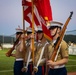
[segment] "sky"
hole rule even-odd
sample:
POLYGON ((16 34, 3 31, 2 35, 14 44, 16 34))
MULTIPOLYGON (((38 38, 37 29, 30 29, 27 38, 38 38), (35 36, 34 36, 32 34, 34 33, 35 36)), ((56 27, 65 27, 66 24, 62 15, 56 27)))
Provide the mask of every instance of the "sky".
MULTIPOLYGON (((22 17, 23 19, 22 14, 22 0, 0 0, 0 35, 7 35, 11 36, 12 35, 16 32, 16 27, 17 29, 19 25, 22 29, 23 28, 22 17)), ((66 31, 75 30, 76 30, 76 20, 75 22, 76 18, 76 0, 50 0, 50 4, 52 8, 52 12, 53 20, 61 22, 62 22, 64 25, 66 21, 69 16, 71 11, 73 11, 73 15, 70 21, 66 30, 66 31)), ((26 21, 25 24, 25 28, 29 26, 29 25, 26 21)))

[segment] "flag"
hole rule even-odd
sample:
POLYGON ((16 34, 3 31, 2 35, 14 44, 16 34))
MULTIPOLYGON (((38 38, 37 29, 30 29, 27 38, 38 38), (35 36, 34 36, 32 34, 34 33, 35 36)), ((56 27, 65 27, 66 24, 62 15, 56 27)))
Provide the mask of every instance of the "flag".
MULTIPOLYGON (((32 4, 31 0, 22 0, 22 6, 24 6, 24 18, 29 24, 30 22, 30 27, 32 27, 32 4)), ((39 23, 39 19, 38 16, 39 16, 38 13, 38 12, 35 6, 33 7, 35 7, 34 12, 34 22, 35 20, 34 24, 35 26, 41 24, 39 23)))
POLYGON ((53 19, 52 16, 52 9, 50 4, 50 0, 34 0, 34 2, 36 6, 38 11, 41 18, 41 20, 42 28, 47 39, 48 38, 50 41, 52 38, 50 34, 50 31, 47 27, 47 23, 53 19))
MULTIPOLYGON (((51 40, 52 38, 50 34, 50 31, 47 27, 47 22, 51 21, 52 19, 52 10, 50 5, 50 1, 48 0, 34 0, 34 11, 33 9, 34 13, 34 25, 35 27, 39 25, 41 25, 45 36, 46 36, 47 39, 51 40)), ((32 4, 31 0, 22 0, 22 4, 24 7, 24 18, 28 23, 29 21, 31 28, 32 26, 32 4)))
POLYGON ((52 9, 50 4, 50 0, 34 0, 34 2, 37 8, 39 13, 43 18, 43 19, 47 21, 48 19, 49 21, 52 20, 52 9))

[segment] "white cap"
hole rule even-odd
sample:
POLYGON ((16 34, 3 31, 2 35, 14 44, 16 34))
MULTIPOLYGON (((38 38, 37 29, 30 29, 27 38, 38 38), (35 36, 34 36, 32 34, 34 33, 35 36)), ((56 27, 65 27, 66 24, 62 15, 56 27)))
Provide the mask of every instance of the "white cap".
POLYGON ((28 27, 26 28, 27 32, 33 33, 32 32, 32 28, 30 27, 28 27))
POLYGON ((63 24, 60 22, 55 21, 51 21, 49 27, 49 28, 53 26, 56 26, 61 27, 63 24))
POLYGON ((37 33, 39 31, 43 31, 42 27, 40 26, 41 25, 37 26, 37 33))
POLYGON ((16 32, 24 32, 20 29, 16 29, 16 32))
POLYGON ((17 29, 16 27, 16 33, 20 33, 18 32, 23 33, 23 31, 20 27, 19 24, 17 29))
POLYGON ((22 34, 23 32, 21 28, 20 30, 19 26, 17 29, 16 27, 16 34, 22 34))

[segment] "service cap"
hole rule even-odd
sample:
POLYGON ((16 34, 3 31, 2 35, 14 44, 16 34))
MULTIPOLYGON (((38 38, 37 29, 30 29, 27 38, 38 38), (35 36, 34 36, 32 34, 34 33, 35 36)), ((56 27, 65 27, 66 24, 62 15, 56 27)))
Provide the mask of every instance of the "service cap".
POLYGON ((41 25, 37 26, 37 30, 36 31, 37 33, 42 32, 43 32, 43 30, 41 26, 39 26, 41 25))
POLYGON ((55 21, 51 21, 49 26, 49 30, 50 29, 57 27, 60 27, 61 28, 63 24, 60 22, 55 21))
POLYGON ((27 27, 26 30, 27 30, 27 34, 30 33, 32 33, 32 28, 31 27, 27 27))
POLYGON ((16 34, 23 34, 23 33, 22 29, 16 28, 16 34))

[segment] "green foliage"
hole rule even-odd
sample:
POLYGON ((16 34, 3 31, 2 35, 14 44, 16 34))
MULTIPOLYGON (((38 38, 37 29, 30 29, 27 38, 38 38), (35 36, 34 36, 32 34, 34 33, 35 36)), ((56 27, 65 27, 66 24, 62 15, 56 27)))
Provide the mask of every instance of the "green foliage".
POLYGON ((76 35, 66 35, 65 34, 64 39, 68 44, 69 41, 73 43, 76 43, 76 35))
POLYGON ((0 35, 0 44, 5 43, 11 43, 11 44, 15 41, 15 37, 8 36, 0 35))

